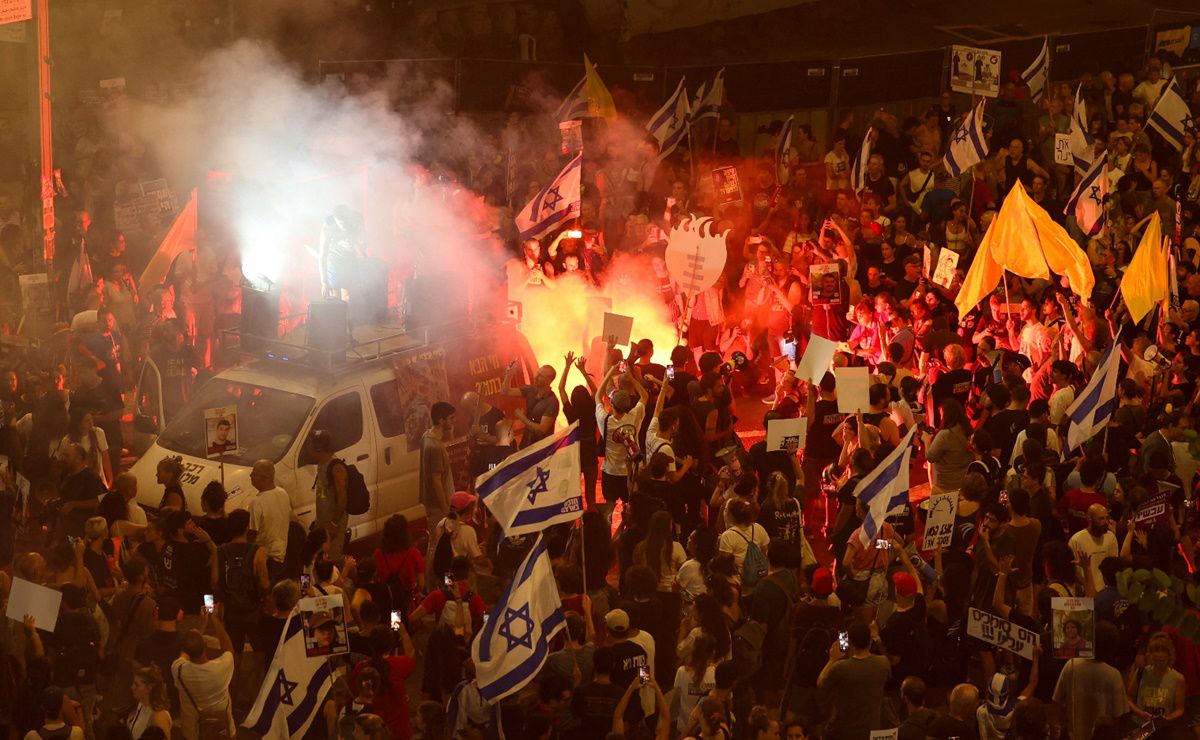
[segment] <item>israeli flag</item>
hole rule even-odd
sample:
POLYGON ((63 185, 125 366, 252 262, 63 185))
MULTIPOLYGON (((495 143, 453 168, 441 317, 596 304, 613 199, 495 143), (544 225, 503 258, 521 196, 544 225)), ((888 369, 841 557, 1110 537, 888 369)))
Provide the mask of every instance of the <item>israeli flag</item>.
POLYGON ((867 512, 860 531, 860 541, 864 547, 871 547, 888 516, 903 508, 909 501, 910 462, 913 438, 917 429, 915 425, 889 455, 855 487, 854 496, 867 506, 867 512))
POLYGON ((724 84, 723 79, 724 67, 717 74, 711 83, 707 82, 703 83, 696 93, 695 106, 691 113, 691 123, 707 118, 719 118, 724 96, 724 84))
POLYGON ((1154 109, 1147 120, 1147 125, 1159 133, 1178 150, 1182 150, 1184 146, 1184 134, 1196 132, 1196 122, 1182 93, 1177 77, 1173 77, 1165 89, 1154 109))
POLYGON ((981 99, 970 113, 965 117, 953 135, 944 159, 946 168, 952 176, 957 177, 985 158, 989 154, 984 131, 984 99, 981 99))
POLYGON ((659 160, 662 160, 671 154, 690 130, 691 113, 685 86, 685 78, 681 78, 674 93, 668 100, 648 121, 645 128, 660 144, 659 160))
POLYGON ((476 479, 476 494, 497 520, 508 537, 538 532, 552 525, 577 519, 583 512, 580 478, 581 473, 579 422, 568 427, 508 457, 499 465, 476 479))
POLYGON ((472 657, 476 670, 476 681, 479 693, 487 702, 494 704, 523 688, 539 673, 547 657, 551 640, 565 624, 561 602, 544 539, 539 535, 535 545, 518 570, 512 582, 494 608, 472 644, 472 657))
POLYGON ((1108 193, 1108 172, 1106 158, 1099 156, 1079 182, 1064 209, 1064 215, 1074 214, 1077 224, 1089 236, 1096 236, 1100 231, 1104 222, 1104 200, 1108 193))
POLYGON ((326 657, 308 657, 306 653, 302 618, 298 607, 293 609, 282 634, 275 655, 254 705, 242 725, 263 738, 280 740, 303 736, 314 719, 319 715, 323 700, 332 685, 332 670, 326 657))
POLYGON ((1031 101, 1037 103, 1044 94, 1047 85, 1049 70, 1049 49, 1047 36, 1038 55, 1033 62, 1021 75, 1021 82, 1029 89, 1031 101))
POLYGON ((1066 451, 1074 450, 1103 429, 1115 413, 1118 403, 1116 393, 1118 378, 1120 357, 1119 336, 1114 338, 1102 356, 1095 372, 1090 381, 1066 412, 1069 419, 1066 451))
POLYGON ((586 88, 587 79, 585 75, 564 99, 556 113, 556 118, 560 123, 588 117, 588 106, 589 100, 586 88))
POLYGON ((1088 131, 1086 108, 1082 95, 1082 82, 1077 88, 1069 132, 1069 148, 1072 158, 1076 175, 1084 175, 1091 166, 1094 156, 1094 138, 1088 131))
POLYGON ((789 116, 785 122, 778 136, 776 145, 775 158, 777 170, 777 178, 780 183, 787 183, 791 144, 794 121, 794 116, 789 116))
POLYGON ((871 137, 873 132, 873 128, 868 128, 863 140, 858 156, 853 166, 851 174, 851 186, 855 193, 860 193, 866 186, 866 174, 867 164, 871 154, 871 137))
POLYGON ((580 183, 582 151, 514 217, 522 239, 540 238, 560 227, 567 221, 578 216, 580 209, 580 183))

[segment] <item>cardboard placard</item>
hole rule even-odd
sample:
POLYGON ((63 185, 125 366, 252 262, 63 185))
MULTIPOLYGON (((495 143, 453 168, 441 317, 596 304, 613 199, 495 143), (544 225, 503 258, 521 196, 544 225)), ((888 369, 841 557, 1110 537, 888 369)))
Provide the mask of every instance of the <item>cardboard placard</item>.
POLYGON ((799 449, 804 447, 807 435, 808 420, 805 416, 799 418, 773 419, 767 424, 766 447, 767 452, 780 450, 787 451, 789 446, 795 445, 793 449, 799 449))
POLYGON ((0 25, 23 21, 32 19, 32 0, 0 0, 0 25))
POLYGON ((713 169, 711 175, 716 197, 716 203, 718 207, 742 202, 742 193, 737 168, 733 166, 725 166, 713 169))
POLYGON ((996 615, 971 607, 968 614, 967 633, 971 636, 993 645, 1013 652, 1031 661, 1038 649, 1040 637, 1037 633, 1015 624, 996 615))
POLYGON ((9 598, 6 616, 22 623, 26 614, 34 616, 36 628, 50 632, 54 632, 57 622, 62 596, 60 591, 36 584, 18 577, 14 577, 9 598))
POLYGON ((949 289, 952 283, 958 263, 961 255, 949 249, 942 249, 939 253, 937 265, 932 279, 934 283, 942 287, 949 289))
POLYGON ((1169 514, 1169 504, 1170 498, 1169 494, 1159 494, 1149 498, 1139 506, 1134 515, 1134 524, 1137 529, 1146 530, 1153 528, 1158 522, 1167 521, 1169 514))
POLYGON ((829 369, 833 357, 837 348, 837 343, 813 333, 802 357, 796 368, 795 374, 797 378, 808 381, 813 384, 819 383, 829 369))
POLYGON ((1072 658, 1094 658, 1095 632, 1095 614, 1093 597, 1058 597, 1050 599, 1053 615, 1052 626, 1052 644, 1054 657, 1063 659, 1072 658))
POLYGON ((298 601, 303 621, 306 653, 308 657, 317 657, 349 653, 348 636, 343 598, 340 593, 326 596, 303 598, 298 601))
POLYGON ((891 728, 893 729, 875 730, 871 731, 869 740, 899 740, 898 728, 891 728))
POLYGON ((1070 148, 1070 134, 1055 133, 1055 139, 1054 158, 1055 164, 1066 165, 1071 164, 1073 160, 1070 148))
POLYGON ((929 507, 924 534, 922 549, 928 551, 949 547, 953 537, 953 529, 956 515, 959 492, 954 491, 930 496, 929 507))
POLYGON ((982 95, 988 97, 997 97, 999 92, 1001 53, 997 51, 961 45, 953 45, 951 50, 950 69, 950 86, 953 91, 973 95, 982 95))
POLYGON ((865 367, 843 367, 834 369, 836 384, 838 408, 839 413, 870 412, 869 398, 870 374, 869 369, 865 367))
POLYGON ((830 306, 836 306, 842 304, 841 278, 840 269, 837 263, 827 263, 810 265, 810 301, 813 306, 823 305, 830 306))
POLYGON ((605 311, 601 336, 606 343, 614 345, 626 345, 630 343, 632 329, 634 318, 605 311))
POLYGON ((218 458, 238 450, 237 407, 230 406, 206 409, 204 413, 205 425, 205 441, 208 459, 218 458))

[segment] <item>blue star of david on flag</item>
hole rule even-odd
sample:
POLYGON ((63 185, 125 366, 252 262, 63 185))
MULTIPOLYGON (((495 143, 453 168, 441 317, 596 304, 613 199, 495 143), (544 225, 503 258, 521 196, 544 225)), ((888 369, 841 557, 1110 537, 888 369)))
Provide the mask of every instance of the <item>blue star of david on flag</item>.
POLYGON ((298 686, 298 682, 288 680, 282 668, 278 671, 275 687, 278 693, 280 703, 289 706, 294 706, 293 693, 298 686))
POLYGON ((538 467, 535 472, 536 478, 526 483, 529 490, 527 497, 530 504, 535 503, 536 497, 539 493, 544 493, 548 492, 548 481, 550 476, 550 472, 548 468, 538 467))
POLYGON ((1195 118, 1189 114, 1185 114, 1182 120, 1183 129, 1185 133, 1196 133, 1196 127, 1195 118))
POLYGON ((962 143, 967 141, 969 134, 965 128, 959 128, 956 132, 954 139, 955 143, 962 143))
POLYGON ((1102 198, 1099 185, 1092 185, 1089 190, 1089 199, 1097 203, 1102 203, 1102 198))
POLYGON ((557 186, 554 186, 547 191, 544 197, 542 207, 543 212, 550 212, 554 211, 557 205, 562 199, 557 186))
POLYGON ((530 606, 527 602, 518 609, 506 608, 504 620, 497 631, 499 635, 507 641, 507 649, 510 651, 519 646, 532 650, 533 621, 530 616, 530 606), (513 626, 519 622, 523 627, 519 636, 514 632, 513 626))

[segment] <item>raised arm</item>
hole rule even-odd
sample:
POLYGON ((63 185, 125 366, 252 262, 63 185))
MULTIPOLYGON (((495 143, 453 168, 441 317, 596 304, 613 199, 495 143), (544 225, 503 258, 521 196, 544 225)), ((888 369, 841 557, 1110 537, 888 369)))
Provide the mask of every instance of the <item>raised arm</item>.
POLYGON ((558 394, 563 407, 568 406, 568 397, 566 391, 567 380, 575 357, 573 352, 568 352, 565 356, 565 366, 559 378, 558 389, 558 394))
POLYGON ((504 374, 501 385, 501 393, 506 396, 515 397, 522 397, 521 388, 511 386, 511 382, 512 376, 515 371, 518 364, 518 359, 513 359, 509 364, 504 374))

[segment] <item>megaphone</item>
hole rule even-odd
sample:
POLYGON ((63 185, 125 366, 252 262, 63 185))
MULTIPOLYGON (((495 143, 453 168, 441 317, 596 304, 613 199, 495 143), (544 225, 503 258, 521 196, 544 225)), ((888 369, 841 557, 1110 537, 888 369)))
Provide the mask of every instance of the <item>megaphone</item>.
POLYGON ((1158 371, 1163 371, 1170 367, 1171 361, 1162 355, 1157 346, 1152 344, 1146 348, 1143 354, 1143 359, 1155 366, 1158 371))

